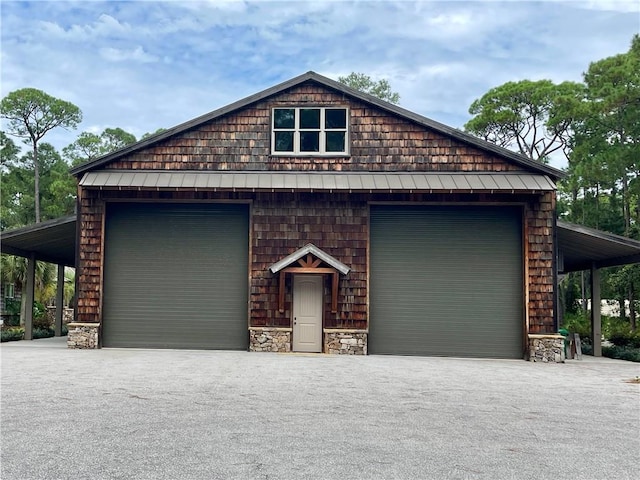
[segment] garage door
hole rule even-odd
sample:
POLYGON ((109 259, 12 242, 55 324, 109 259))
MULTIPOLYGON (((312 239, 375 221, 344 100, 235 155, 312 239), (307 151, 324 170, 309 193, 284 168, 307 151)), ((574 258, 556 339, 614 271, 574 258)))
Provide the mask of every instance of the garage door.
POLYGON ((523 351, 523 290, 521 209, 508 207, 371 206, 370 296, 370 324, 369 353, 388 354, 510 358, 521 358, 523 351))
POLYGON ((115 203, 108 205, 106 227, 103 314, 103 345, 108 347, 192 348, 197 349, 246 349, 248 341, 247 327, 248 273, 248 207, 244 205, 222 204, 139 204, 115 203))

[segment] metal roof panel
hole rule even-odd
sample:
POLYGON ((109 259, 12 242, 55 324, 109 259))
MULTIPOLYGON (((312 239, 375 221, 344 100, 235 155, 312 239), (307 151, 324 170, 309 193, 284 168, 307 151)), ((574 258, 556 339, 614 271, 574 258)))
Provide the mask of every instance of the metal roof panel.
POLYGON ((171 172, 161 171, 101 171, 85 173, 80 183, 84 188, 155 188, 210 189, 257 190, 267 191, 276 190, 303 190, 326 191, 342 190, 359 191, 406 191, 410 190, 435 191, 439 190, 450 191, 554 191, 555 185, 548 177, 536 174, 447 172, 392 172, 388 173, 376 172, 330 172, 325 173, 309 172, 290 172, 188 171, 171 172))

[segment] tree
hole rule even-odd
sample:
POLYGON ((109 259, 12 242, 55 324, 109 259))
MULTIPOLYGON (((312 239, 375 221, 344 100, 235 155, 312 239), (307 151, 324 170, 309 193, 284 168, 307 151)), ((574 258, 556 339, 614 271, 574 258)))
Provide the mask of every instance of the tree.
POLYGON ((163 128, 159 128, 153 132, 148 132, 142 135, 140 139, 140 140, 144 140, 153 136, 158 135, 166 131, 168 129, 163 128))
POLYGON ((588 106, 583 119, 576 127, 575 153, 570 160, 570 171, 576 176, 579 185, 590 187, 601 186, 610 191, 619 192, 622 198, 622 209, 624 221, 624 231, 616 232, 629 236, 640 221, 640 211, 637 207, 640 192, 640 36, 635 35, 629 52, 609 57, 591 64, 584 76, 588 106))
MULTIPOLYGON (((23 156, 3 163, 2 178, 2 189, 0 189, 0 230, 20 227, 33 223, 35 203, 33 196, 34 189, 33 162, 33 153, 29 152, 23 156)), ((69 173, 69 168, 52 145, 42 142, 39 148, 38 167, 41 177, 40 191, 42 202, 41 219, 46 220, 72 214, 75 207, 76 183, 74 179, 69 173)))
POLYGON ((345 77, 338 77, 338 81, 349 87, 374 96, 391 103, 398 104, 400 99, 399 93, 393 92, 389 83, 385 78, 377 81, 372 80, 371 77, 365 74, 353 72, 345 77))
POLYGON ((76 128, 83 118, 80 109, 72 103, 53 97, 40 90, 33 88, 25 88, 9 93, 0 103, 0 116, 8 120, 7 129, 8 133, 17 137, 24 138, 26 143, 31 143, 33 156, 34 182, 35 223, 40 223, 40 177, 38 157, 38 145, 42 138, 51 130, 58 127, 69 128, 76 128))
POLYGON ((82 163, 93 160, 107 154, 125 147, 136 142, 136 137, 132 134, 120 128, 107 128, 99 135, 89 132, 82 132, 74 142, 63 149, 63 155, 73 167, 82 163))
POLYGON ((486 140, 507 148, 511 148, 532 159, 547 163, 550 155, 559 151, 568 156, 574 119, 582 109, 583 85, 573 82, 564 82, 556 85, 550 80, 537 81, 523 80, 516 82, 508 82, 492 89, 471 104, 468 112, 475 116, 464 125, 465 130, 486 140))
POLYGON ((17 162, 19 153, 20 153, 20 148, 16 146, 12 139, 7 136, 4 131, 0 131, 0 172, 3 173, 7 172, 9 168, 17 162))
MULTIPOLYGON (((568 215, 575 218, 582 214, 582 222, 636 239, 640 239, 640 35, 634 35, 628 52, 616 55, 591 63, 584 76, 586 105, 582 118, 576 123, 573 152, 569 160, 573 201, 567 209, 568 215)), ((631 306, 630 317, 632 329, 636 329, 635 308, 635 299, 640 283, 640 265, 628 265, 612 271, 606 279, 610 289, 620 301, 621 311, 624 317, 624 299, 628 299, 631 306)))
MULTIPOLYGON (((21 296, 21 308, 20 313, 21 323, 23 325, 27 306, 25 291, 27 280, 27 259, 22 257, 0 254, 1 280, 4 283, 11 283, 16 285, 23 293, 21 296)), ((55 273, 56 269, 55 265, 46 262, 36 261, 35 268, 35 283, 34 287, 37 301, 41 301, 45 299, 43 295, 55 281, 55 273)))

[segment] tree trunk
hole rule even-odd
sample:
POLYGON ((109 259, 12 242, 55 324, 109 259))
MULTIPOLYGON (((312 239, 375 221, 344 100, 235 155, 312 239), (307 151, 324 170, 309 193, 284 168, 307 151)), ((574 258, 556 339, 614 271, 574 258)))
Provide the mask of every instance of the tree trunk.
POLYGON ((625 321, 626 317, 626 310, 625 295, 621 294, 618 301, 619 301, 620 311, 620 319, 625 321))
POLYGON ((37 141, 32 139, 33 143, 33 151, 34 173, 34 183, 35 215, 35 222, 40 224, 40 203, 39 168, 37 142, 37 141))
POLYGON ((20 326, 24 326, 25 322, 26 314, 26 294, 27 293, 22 290, 21 291, 21 303, 20 314, 20 318, 19 322, 20 326))
POLYGON ((623 181, 623 209, 625 228, 625 236, 629 237, 630 233, 630 197, 628 189, 628 182, 627 173, 625 172, 622 179, 623 181))

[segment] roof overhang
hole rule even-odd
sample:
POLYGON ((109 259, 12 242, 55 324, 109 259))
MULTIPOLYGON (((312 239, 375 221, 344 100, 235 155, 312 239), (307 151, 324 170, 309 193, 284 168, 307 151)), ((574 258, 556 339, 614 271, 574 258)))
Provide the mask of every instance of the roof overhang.
POLYGON ((562 221, 557 221, 557 227, 558 248, 564 273, 589 269, 593 267, 599 268, 636 263, 640 263, 640 242, 635 240, 591 228, 562 221))
POLYGON ((76 215, 60 218, 12 230, 5 231, 0 234, 0 248, 3 253, 29 258, 33 255, 38 260, 68 266, 74 266, 76 257, 76 215))
POLYGON ((250 191, 248 192, 265 191, 271 192, 282 191, 371 192, 390 193, 394 192, 423 193, 453 192, 526 193, 539 193, 556 190, 556 185, 548 176, 539 174, 515 172, 504 173, 492 172, 471 173, 457 172, 348 172, 289 172, 267 171, 263 172, 213 171, 182 171, 176 172, 158 171, 103 170, 85 173, 80 181, 80 186, 84 188, 106 189, 175 190, 250 191))
POLYGON ((291 254, 270 266, 269 269, 272 273, 277 273, 307 255, 310 254, 321 260, 345 276, 350 270, 350 268, 332 256, 322 250, 311 243, 309 243, 291 254))

